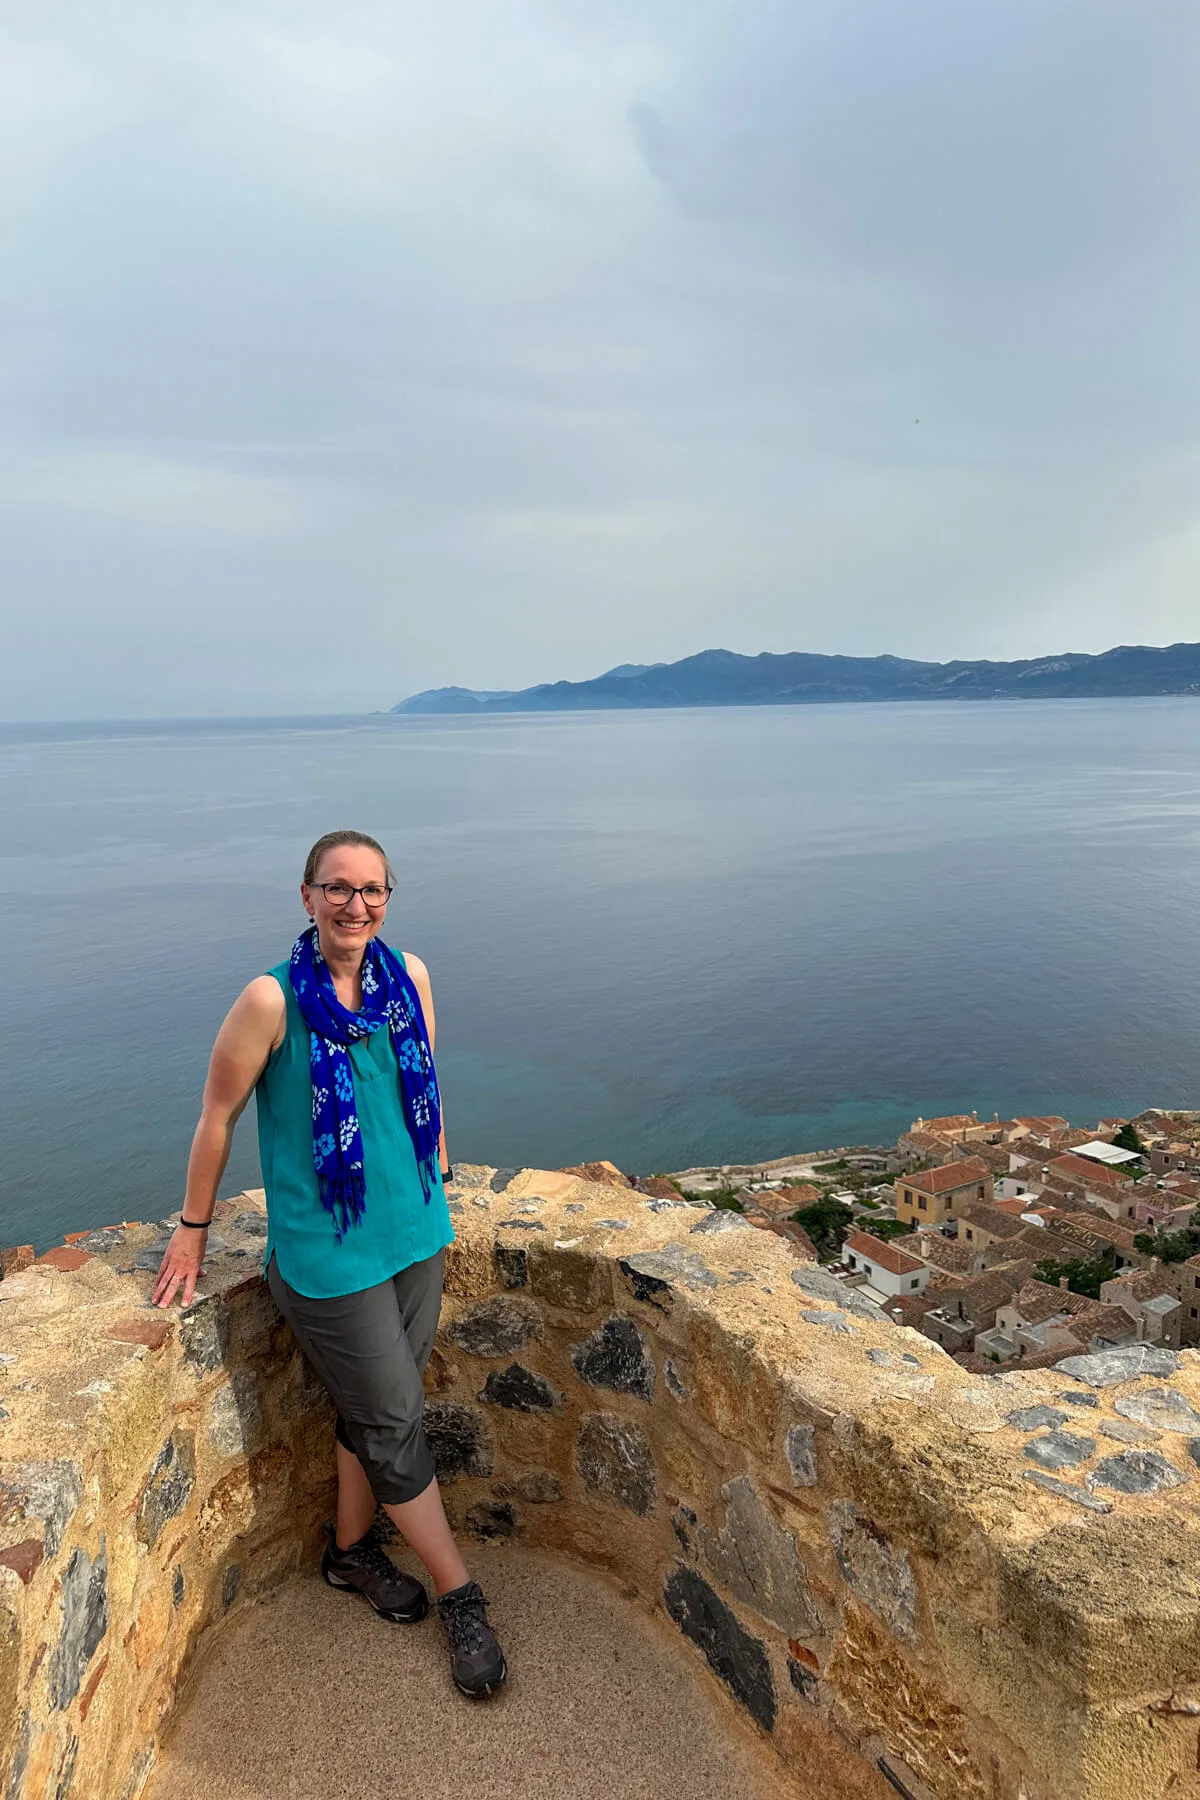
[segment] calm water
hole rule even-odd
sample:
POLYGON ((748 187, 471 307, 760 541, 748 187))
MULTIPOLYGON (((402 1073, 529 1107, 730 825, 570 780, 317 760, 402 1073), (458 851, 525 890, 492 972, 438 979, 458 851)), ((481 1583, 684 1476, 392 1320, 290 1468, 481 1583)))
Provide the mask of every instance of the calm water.
MULTIPOLYGON (((211 1038, 240 985, 284 955, 303 920, 295 887, 308 843, 336 825, 366 828, 389 845, 401 879, 386 935, 431 965, 451 1153, 465 1159, 549 1165, 605 1155, 638 1172, 840 1142, 889 1140, 919 1111, 1058 1111, 1083 1121, 1152 1102, 1200 1105, 1200 702, 1164 701, 750 709, 478 720, 348 720, 0 729, 1 882, 10 948, 0 1040, 0 1242, 50 1239, 96 1222, 160 1216, 178 1204, 211 1038)), ((257 1177, 251 1116, 239 1128, 225 1192, 257 1177)))

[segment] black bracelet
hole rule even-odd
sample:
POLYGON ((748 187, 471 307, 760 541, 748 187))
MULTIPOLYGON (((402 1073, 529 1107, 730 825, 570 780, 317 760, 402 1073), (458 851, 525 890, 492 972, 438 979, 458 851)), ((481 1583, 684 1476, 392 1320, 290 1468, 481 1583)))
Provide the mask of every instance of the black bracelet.
POLYGON ((443 1185, 448 1185, 453 1183, 454 1179, 454 1169, 452 1163, 445 1170, 440 1171, 443 1185))
POLYGON ((188 1220, 181 1216, 179 1223, 183 1226, 194 1229, 208 1229, 212 1220, 200 1222, 188 1220))

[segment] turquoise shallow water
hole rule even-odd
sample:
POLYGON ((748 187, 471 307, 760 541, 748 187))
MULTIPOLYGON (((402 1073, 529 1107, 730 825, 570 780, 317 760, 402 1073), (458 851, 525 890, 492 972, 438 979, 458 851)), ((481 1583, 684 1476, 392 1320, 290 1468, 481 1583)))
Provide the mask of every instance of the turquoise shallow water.
MULTIPOLYGON (((240 985, 284 955, 302 919, 296 889, 305 849, 323 830, 351 823, 383 838, 402 876, 386 935, 432 967, 451 1151, 460 1158, 547 1165, 604 1155, 638 1172, 840 1142, 890 1140, 916 1112, 1054 1110, 1083 1121, 1152 1102, 1200 1105, 1200 702, 1139 700, 740 709, 463 720, 372 719, 0 728, 1 884, 9 946, 0 1037, 0 1242, 49 1241, 64 1231, 177 1206, 211 1038, 240 985)), ((257 1177, 250 1115, 239 1127, 226 1190, 257 1177)))

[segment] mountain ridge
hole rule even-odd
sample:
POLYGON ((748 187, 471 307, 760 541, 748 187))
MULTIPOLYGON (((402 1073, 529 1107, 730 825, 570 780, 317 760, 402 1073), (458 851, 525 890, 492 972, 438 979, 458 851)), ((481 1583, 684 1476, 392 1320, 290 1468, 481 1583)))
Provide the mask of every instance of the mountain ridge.
POLYGON ((429 689, 402 700, 390 709, 393 714, 497 713, 735 705, 801 704, 952 699, 1144 697, 1200 693, 1200 643, 1177 643, 1169 646, 1123 645, 1095 654, 1070 652, 1006 662, 988 660, 929 662, 883 654, 870 658, 799 652, 745 655, 716 647, 672 663, 622 664, 590 680, 541 683, 523 690, 473 690, 460 687, 429 689))

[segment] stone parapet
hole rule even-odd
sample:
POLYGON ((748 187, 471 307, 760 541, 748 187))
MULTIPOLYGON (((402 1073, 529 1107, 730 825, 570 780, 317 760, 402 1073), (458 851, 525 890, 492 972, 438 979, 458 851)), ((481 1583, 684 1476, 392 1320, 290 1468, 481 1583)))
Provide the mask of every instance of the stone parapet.
MULTIPOLYGON (((881 1322, 876 1308, 744 1221, 561 1173, 460 1168, 441 1329, 428 1374, 427 1427, 453 1523, 483 1538, 516 1538, 617 1574, 631 1599, 664 1615, 792 1771, 826 1800, 1177 1800, 1199 1793, 1200 1365, 1195 1352, 1123 1350, 1046 1369, 971 1378, 925 1337, 881 1322)), ((150 1777, 159 1733, 196 1650, 282 1576, 312 1559, 332 1500, 332 1414, 261 1280, 262 1196, 222 1201, 200 1297, 184 1315, 146 1305, 169 1223, 91 1233, 0 1281, 0 1791, 7 1800, 136 1800, 150 1777)))

